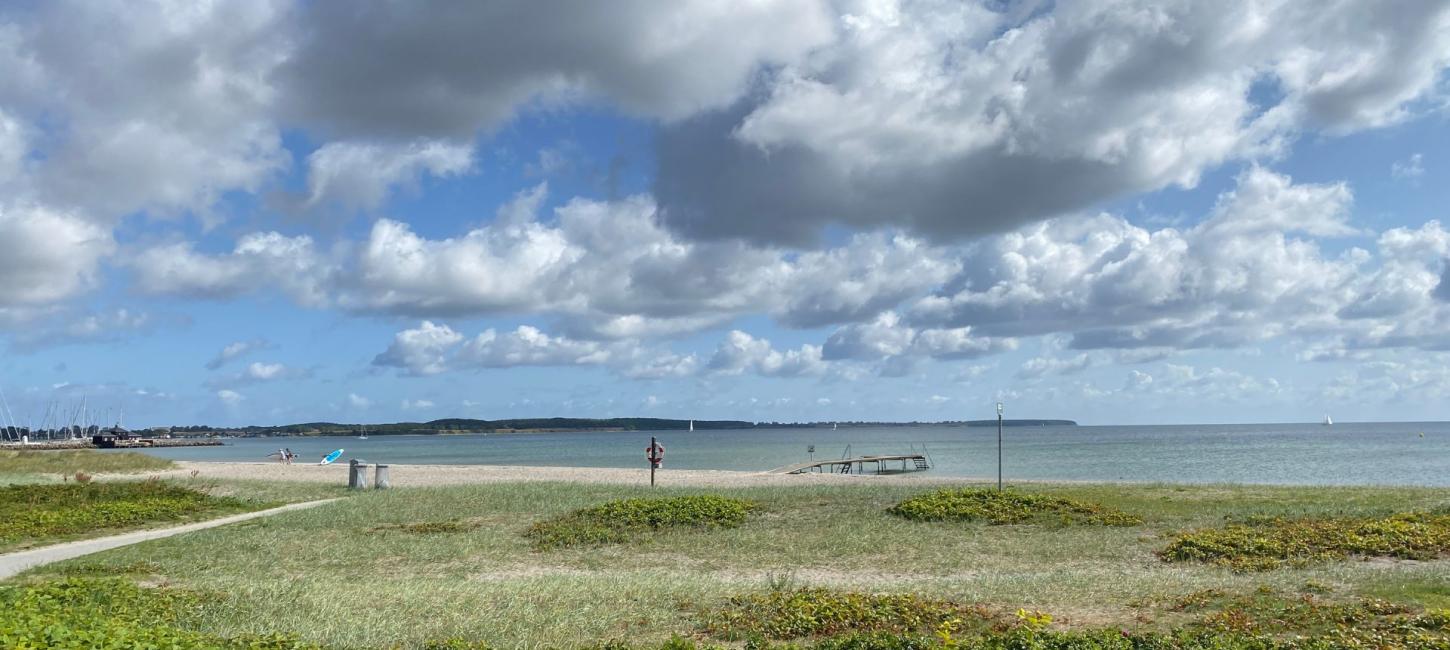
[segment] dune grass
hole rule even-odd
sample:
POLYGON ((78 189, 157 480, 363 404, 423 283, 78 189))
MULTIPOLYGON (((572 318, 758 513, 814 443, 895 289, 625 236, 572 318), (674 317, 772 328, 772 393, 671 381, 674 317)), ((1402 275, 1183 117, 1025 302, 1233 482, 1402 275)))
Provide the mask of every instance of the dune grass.
POLYGON ((160 480, 149 479, 54 483, 18 483, 0 486, 0 552, 9 552, 72 540, 96 537, 132 530, 173 525, 263 509, 282 504, 344 495, 346 490, 338 487, 309 483, 296 484, 247 481, 202 481, 194 479, 160 480))
POLYGON ((212 496, 200 491, 159 481, 130 481, 6 486, 0 488, 0 551, 9 551, 150 525, 194 520, 245 511, 264 504, 254 504, 236 498, 212 496))
POLYGON ((628 542, 657 531, 684 529, 734 528, 740 526, 757 507, 754 502, 710 495, 692 495, 668 498, 623 499, 573 511, 552 519, 533 524, 526 534, 538 549, 547 549, 628 542))
POLYGON ((1052 630, 1088 630, 1111 626, 1156 633, 1199 622, 1209 614, 1173 606, 1181 598, 1210 590, 1232 597, 1268 589, 1291 601, 1313 583, 1325 605, 1381 597, 1412 608, 1444 607, 1450 583, 1450 561, 1374 562, 1343 560, 1245 575, 1208 563, 1166 563, 1157 555, 1178 532, 1267 518, 1383 517, 1412 510, 1433 511, 1450 504, 1450 491, 1433 489, 1194 486, 1020 486, 1019 492, 1091 503, 1141 517, 1142 524, 1123 526, 1003 526, 971 521, 908 521, 886 512, 898 503, 933 490, 863 482, 843 485, 736 489, 648 489, 623 486, 534 483, 404 489, 366 493, 314 510, 279 515, 107 552, 31 572, 24 581, 69 575, 104 576, 107 572, 221 595, 226 606, 202 611, 187 623, 197 631, 221 636, 291 634, 340 647, 421 647, 430 640, 450 638, 502 647, 537 646, 573 647, 620 639, 642 644, 662 644, 677 634, 710 639, 702 621, 740 597, 796 589, 865 594, 904 594, 1010 614, 1019 610, 1052 614, 1052 630), (619 499, 710 495, 750 501, 759 508, 734 528, 664 529, 620 543, 537 550, 525 534, 532 525, 619 499))
POLYGON ((106 452, 91 450, 0 450, 0 477, 8 475, 19 478, 28 475, 39 475, 57 479, 61 476, 72 476, 79 471, 88 474, 109 473, 137 473, 170 469, 174 467, 172 461, 136 452, 124 451, 106 452))

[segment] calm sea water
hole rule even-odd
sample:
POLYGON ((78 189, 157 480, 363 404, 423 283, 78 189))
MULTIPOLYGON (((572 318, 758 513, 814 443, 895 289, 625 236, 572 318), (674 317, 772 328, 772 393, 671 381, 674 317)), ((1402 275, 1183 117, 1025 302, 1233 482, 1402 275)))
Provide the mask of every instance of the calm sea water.
MULTIPOLYGON (((1033 427, 1005 429, 1005 475, 1009 479, 1113 481, 1220 482, 1283 484, 1384 484, 1450 486, 1450 423, 1373 423, 1234 425, 1033 427)), ((298 453, 303 461, 315 461, 334 449, 345 448, 344 457, 403 464, 482 464, 546 466, 645 467, 644 454, 651 432, 589 432, 573 433, 424 436, 374 436, 367 440, 343 437, 239 439, 220 447, 155 449, 148 453, 178 460, 266 460, 266 455, 284 446, 298 453)), ((814 459, 840 458, 849 446, 851 455, 902 453, 925 449, 935 464, 929 474, 994 478, 996 469, 996 428, 895 427, 891 428, 789 429, 654 432, 667 447, 665 468, 763 470, 808 460, 807 446, 815 445, 814 459)))

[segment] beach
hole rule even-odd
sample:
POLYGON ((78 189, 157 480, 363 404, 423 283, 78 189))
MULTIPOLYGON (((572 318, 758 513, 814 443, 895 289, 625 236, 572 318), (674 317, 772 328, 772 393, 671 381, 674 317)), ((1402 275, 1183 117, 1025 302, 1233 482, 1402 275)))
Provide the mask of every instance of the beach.
MULTIPOLYGON (((390 484, 394 487, 427 487, 526 482, 568 482, 615 485, 649 485, 649 470, 619 468, 468 465, 389 464, 390 484)), ((695 487, 732 487, 885 484, 931 484, 981 482, 987 480, 962 477, 932 476, 928 474, 875 475, 871 474, 773 474, 764 472, 670 469, 657 470, 656 481, 658 486, 695 487)), ((292 482, 311 482, 347 485, 349 467, 345 464, 318 465, 314 463, 232 462, 179 461, 176 468, 147 474, 165 478, 195 478, 205 480, 250 480, 292 482)), ((368 469, 368 480, 372 481, 373 469, 368 469)))

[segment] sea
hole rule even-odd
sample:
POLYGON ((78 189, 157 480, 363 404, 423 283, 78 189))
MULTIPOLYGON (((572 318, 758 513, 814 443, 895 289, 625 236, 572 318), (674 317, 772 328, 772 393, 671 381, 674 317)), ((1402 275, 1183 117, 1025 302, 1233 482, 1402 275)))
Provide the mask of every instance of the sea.
MULTIPOLYGON (((1001 443, 1002 472, 1006 480, 1104 481, 1329 485, 1397 485, 1450 486, 1450 422, 1384 423, 1007 427, 1001 443)), ((222 446, 153 449, 146 453, 179 460, 265 461, 280 448, 288 447, 304 462, 314 462, 335 449, 344 449, 343 460, 405 464, 456 464, 646 468, 645 450, 653 435, 666 447, 665 468, 761 471, 806 461, 875 454, 927 453, 933 466, 923 474, 996 480, 999 436, 995 427, 907 426, 903 427, 783 428, 727 430, 372 436, 365 440, 349 437, 288 437, 230 439, 222 446)))

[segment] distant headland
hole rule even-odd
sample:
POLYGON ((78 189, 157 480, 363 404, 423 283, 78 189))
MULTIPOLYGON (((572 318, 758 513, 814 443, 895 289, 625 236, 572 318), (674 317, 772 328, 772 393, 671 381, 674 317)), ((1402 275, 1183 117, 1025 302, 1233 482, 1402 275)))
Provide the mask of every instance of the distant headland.
MULTIPOLYGON (((352 436, 364 432, 368 435, 440 435, 474 433, 524 433, 614 431, 679 431, 693 426, 696 431, 789 428, 935 427, 973 427, 996 426, 997 420, 910 422, 850 421, 818 422, 755 422, 736 420, 701 420, 650 418, 569 418, 556 417, 494 420, 451 418, 420 422, 357 424, 325 422, 315 422, 270 426, 223 427, 201 425, 151 428, 149 432, 181 437, 219 435, 241 437, 308 436, 352 436)), ((1056 419, 1015 419, 1002 421, 1005 427, 1076 426, 1076 421, 1056 419)))

